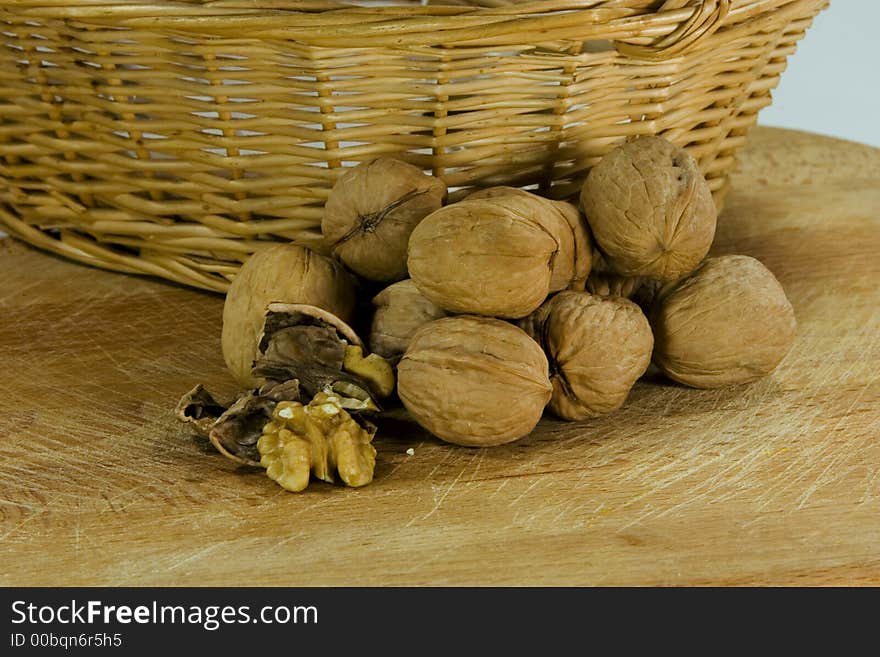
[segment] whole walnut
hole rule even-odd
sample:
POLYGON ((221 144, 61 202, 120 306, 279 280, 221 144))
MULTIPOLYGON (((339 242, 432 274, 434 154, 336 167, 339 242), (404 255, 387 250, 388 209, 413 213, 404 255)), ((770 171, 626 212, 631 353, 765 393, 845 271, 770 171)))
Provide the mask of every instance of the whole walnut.
POLYGON ((229 370, 237 382, 244 387, 251 388, 259 384, 250 372, 258 353, 258 343, 264 324, 267 307, 270 303, 277 302, 313 305, 328 311, 345 322, 351 321, 355 303, 354 281, 341 265, 302 246, 289 243, 276 245, 257 252, 247 259, 231 284, 224 303, 221 342, 223 356, 229 370))
POLYGON ((520 188, 508 186, 494 186, 471 193, 465 198, 474 200, 495 198, 513 194, 532 198, 545 205, 548 212, 552 209, 559 213, 569 226, 572 233, 572 243, 566 241, 560 243, 561 259, 560 265, 571 263, 571 271, 564 266, 554 266, 554 272, 557 280, 550 282, 553 289, 561 289, 560 285, 568 289, 583 289, 585 282, 591 271, 594 255, 591 238, 585 222, 578 208, 570 203, 563 201, 557 201, 538 196, 520 188), (572 258, 564 254, 566 248, 573 248, 572 258))
POLYGON ((663 284, 658 280, 640 276, 623 276, 612 271, 599 251, 594 251, 593 267, 586 282, 584 289, 591 294, 603 297, 623 297, 636 303, 645 313, 649 312, 650 308, 657 293, 663 284))
POLYGON ((396 281, 407 277, 406 259, 408 240, 413 229, 425 216, 442 206, 448 189, 442 180, 426 175, 417 167, 396 159, 384 157, 351 168, 340 176, 333 187, 326 202, 321 227, 324 238, 332 250, 351 270, 367 279, 378 281, 396 281))
POLYGON ((609 413, 621 407, 635 382, 647 369, 651 361, 653 338, 648 320, 636 304, 619 296, 603 298, 586 292, 564 291, 554 296, 521 323, 526 332, 541 344, 550 362, 550 376, 553 387, 549 408, 555 415, 568 420, 581 420, 609 413))
POLYGON ((403 404, 415 420, 434 435, 448 442, 469 446, 491 446, 510 442, 529 434, 539 420, 551 394, 547 359, 539 345, 518 327, 498 319, 473 316, 459 316, 438 319, 423 326, 416 332, 398 366, 398 393, 403 404))
POLYGON ((792 346, 796 330, 794 311, 781 286, 772 273, 756 259, 741 254, 708 258, 690 277, 662 289, 650 316, 655 338, 654 361, 663 372, 676 381, 697 388, 713 388, 750 382, 768 374, 780 363, 792 346))
POLYGON ((430 301, 421 294, 411 279, 406 279, 388 286, 373 298, 372 303, 375 309, 368 341, 371 351, 387 359, 396 359, 403 355, 414 333, 424 324, 447 315, 446 311, 430 301))
POLYGON ((451 312, 509 318, 522 318, 538 307, 550 293, 568 287, 576 275, 574 237, 566 217, 545 199, 529 194, 511 194, 485 199, 466 199, 433 212, 418 225, 410 237, 408 263, 411 278, 423 295, 437 305, 451 312))
POLYGON ((677 280, 693 271, 706 256, 714 238, 717 214, 710 189, 695 160, 685 151, 660 137, 641 137, 610 152, 591 170, 582 187, 581 203, 596 242, 614 271, 625 276, 642 276, 667 281, 677 280))

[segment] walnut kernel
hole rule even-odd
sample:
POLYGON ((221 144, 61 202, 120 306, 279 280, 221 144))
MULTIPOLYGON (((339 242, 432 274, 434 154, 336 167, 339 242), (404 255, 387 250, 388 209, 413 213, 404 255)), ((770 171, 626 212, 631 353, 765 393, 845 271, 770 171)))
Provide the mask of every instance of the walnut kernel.
POLYGON ((257 444, 261 465, 266 468, 267 475, 285 489, 296 492, 306 488, 312 473, 316 478, 333 483, 335 471, 346 485, 356 487, 363 486, 372 481, 375 464, 376 451, 371 442, 375 431, 373 427, 364 428, 346 411, 339 396, 332 393, 321 392, 306 406, 298 402, 281 402, 275 408, 270 422, 266 423, 257 444))

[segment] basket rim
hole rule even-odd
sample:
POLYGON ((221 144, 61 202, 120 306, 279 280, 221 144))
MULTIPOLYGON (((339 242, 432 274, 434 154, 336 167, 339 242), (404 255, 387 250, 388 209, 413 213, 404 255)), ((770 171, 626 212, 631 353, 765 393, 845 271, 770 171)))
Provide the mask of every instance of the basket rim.
POLYGON ((664 59, 680 55, 721 28, 746 21, 763 20, 775 24, 791 20, 827 5, 829 0, 667 0, 658 6, 657 0, 530 0, 524 3, 485 6, 441 4, 372 6, 326 0, 173 0, 156 3, 109 0, 22 0, 0 3, 0 19, 9 14, 26 19, 60 19, 107 27, 206 35, 222 38, 284 39, 321 47, 343 47, 505 46, 573 40, 610 39, 622 53, 638 59, 664 59))

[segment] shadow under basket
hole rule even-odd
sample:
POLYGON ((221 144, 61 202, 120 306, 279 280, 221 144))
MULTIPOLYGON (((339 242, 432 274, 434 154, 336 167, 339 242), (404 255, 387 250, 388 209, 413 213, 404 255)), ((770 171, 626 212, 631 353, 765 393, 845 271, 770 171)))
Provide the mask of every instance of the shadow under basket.
POLYGON ((380 156, 397 156, 445 180, 455 201, 471 188, 502 184, 526 187, 553 198, 573 197, 591 166, 616 145, 642 135, 661 135, 689 151, 698 161, 720 208, 735 159, 797 44, 827 0, 566 0, 411 3, 361 5, 321 0, 242 0, 141 2, 0 0, 3 48, 0 61, 0 227, 31 244, 89 264, 124 272, 157 276, 191 286, 223 292, 249 254, 277 241, 295 241, 323 251, 319 223, 329 190, 344 168, 380 156))

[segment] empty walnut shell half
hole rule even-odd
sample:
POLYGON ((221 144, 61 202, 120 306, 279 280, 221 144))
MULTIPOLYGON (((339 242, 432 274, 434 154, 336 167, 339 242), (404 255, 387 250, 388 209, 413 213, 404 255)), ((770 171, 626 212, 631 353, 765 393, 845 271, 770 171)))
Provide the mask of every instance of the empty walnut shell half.
POLYGON ((591 170, 582 187, 581 204, 596 241, 614 271, 625 276, 644 276, 665 281, 677 280, 693 271, 706 256, 714 238, 716 222, 716 210, 709 187, 696 162, 686 151, 659 137, 641 137, 610 152, 591 170))
POLYGON ((388 286, 373 298, 372 303, 375 309, 371 325, 369 340, 370 349, 375 353, 387 359, 396 361, 403 355, 412 337, 421 326, 433 320, 446 316, 447 312, 420 294, 412 279, 406 279, 388 286))
POLYGON ((576 276, 574 238, 571 227, 563 214, 545 199, 524 192, 483 199, 467 199, 434 211, 418 225, 410 237, 408 262, 410 274, 419 291, 432 302, 450 312, 508 318, 520 318, 535 310, 551 292, 566 288, 576 276))
POLYGON ((709 259, 689 277, 662 290, 651 314, 651 322, 655 337, 654 361, 663 372, 676 381, 697 388, 713 388, 750 382, 768 374, 780 363, 792 346, 796 330, 794 311, 782 287, 774 276, 761 262, 748 256, 728 255, 709 259))
POLYGON ((416 332, 398 366, 398 393, 406 409, 419 424, 436 436, 448 442, 468 446, 491 446, 510 442, 529 434, 539 420, 551 394, 547 359, 539 345, 518 327, 498 319, 472 316, 459 316, 438 319, 423 326, 416 332))
POLYGON ((581 420, 610 413, 622 406, 635 382, 645 372, 651 361, 653 338, 648 320, 636 304, 624 298, 614 297, 603 298, 585 292, 563 291, 553 297, 521 323, 526 332, 542 345, 550 363, 550 377, 553 387, 549 408, 555 415, 568 420, 581 420))
POLYGON ((322 308, 345 322, 350 321, 354 310, 355 289, 353 280, 340 264, 299 245, 291 244, 280 244, 255 253, 243 265, 230 286, 224 303, 221 341, 223 356, 229 370, 237 382, 245 388, 255 388, 259 383, 252 375, 251 370, 258 351, 259 336, 263 328, 267 305, 273 302, 298 303, 322 308))
POLYGON ((367 279, 378 281, 396 281, 407 277, 406 252, 411 232, 424 217, 442 206, 447 190, 444 181, 424 174, 418 167, 393 158, 383 157, 351 168, 341 175, 333 187, 326 202, 321 227, 324 238, 331 249, 351 270, 367 279))

